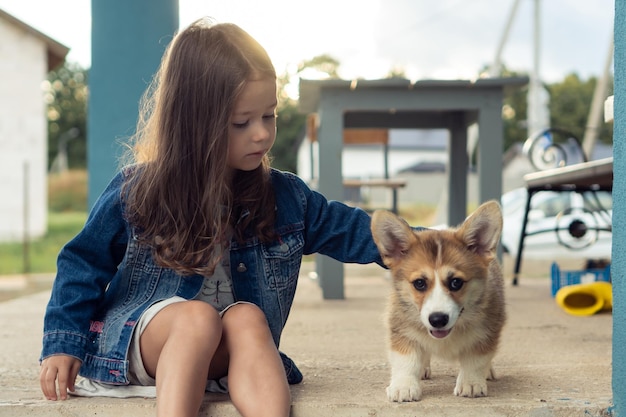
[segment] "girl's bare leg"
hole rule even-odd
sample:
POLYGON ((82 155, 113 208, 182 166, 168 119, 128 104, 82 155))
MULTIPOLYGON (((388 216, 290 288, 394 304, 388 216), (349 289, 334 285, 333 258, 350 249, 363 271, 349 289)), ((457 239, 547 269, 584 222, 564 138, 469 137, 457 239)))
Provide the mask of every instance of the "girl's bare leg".
MULTIPOLYGON (((147 372, 156 379, 157 399, 157 416, 197 416, 204 395, 209 366, 222 337, 222 320, 213 307, 201 301, 187 301, 172 304, 166 307, 152 319, 142 334, 140 341, 142 358, 147 372)), ((226 363, 222 375, 226 373, 226 363)))
POLYGON ((237 304, 226 311, 222 318, 223 330, 223 342, 226 346, 230 356, 228 375, 228 383, 231 400, 240 413, 245 417, 254 416, 289 417, 291 402, 290 391, 281 359, 274 343, 264 314, 258 307, 250 304, 237 304))

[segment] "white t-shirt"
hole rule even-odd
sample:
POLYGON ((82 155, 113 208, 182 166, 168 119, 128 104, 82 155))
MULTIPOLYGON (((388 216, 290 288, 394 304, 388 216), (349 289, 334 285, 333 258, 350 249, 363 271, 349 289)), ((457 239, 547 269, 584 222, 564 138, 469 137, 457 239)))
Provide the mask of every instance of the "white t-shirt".
POLYGON ((230 274, 230 252, 228 250, 223 253, 222 261, 216 267, 213 275, 205 277, 202 287, 195 299, 207 302, 220 311, 234 303, 234 299, 232 287, 232 280, 230 274))

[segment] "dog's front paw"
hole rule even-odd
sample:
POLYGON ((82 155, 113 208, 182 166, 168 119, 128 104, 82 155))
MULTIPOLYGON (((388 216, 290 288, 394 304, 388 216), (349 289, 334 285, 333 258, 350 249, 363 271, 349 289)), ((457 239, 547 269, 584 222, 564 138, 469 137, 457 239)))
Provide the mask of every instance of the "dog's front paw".
POLYGON ((487 396, 487 384, 485 379, 480 379, 472 380, 465 378, 463 379, 459 376, 456 386, 454 390, 454 395, 458 396, 467 397, 480 397, 487 396))
POLYGON ((387 389, 388 400, 395 402, 403 402, 420 401, 422 394, 422 389, 418 380, 414 378, 408 378, 408 377, 401 380, 392 380, 387 389))

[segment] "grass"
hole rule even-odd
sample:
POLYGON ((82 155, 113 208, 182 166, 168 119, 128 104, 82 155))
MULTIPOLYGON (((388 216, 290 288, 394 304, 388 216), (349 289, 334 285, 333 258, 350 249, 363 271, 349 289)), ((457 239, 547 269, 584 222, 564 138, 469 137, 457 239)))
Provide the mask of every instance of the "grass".
POLYGON ((30 242, 27 247, 28 257, 25 261, 25 245, 21 243, 0 243, 0 275, 27 273, 48 273, 56 271, 56 259, 61 247, 79 232, 86 219, 86 212, 66 212, 58 213, 50 212, 48 219, 48 231, 44 237, 30 242))
POLYGON ((71 170, 61 174, 51 174, 48 179, 48 207, 51 212, 82 212, 87 210, 87 181, 88 179, 86 170, 71 170))
POLYGON ((0 243, 0 275, 28 273, 50 273, 56 271, 56 258, 63 245, 76 235, 81 229, 86 219, 87 195, 87 171, 70 171, 62 174, 50 175, 48 179, 48 195, 49 199, 48 228, 46 235, 42 238, 31 241, 26 246, 22 243, 0 243))
POLYGON ((437 207, 435 206, 424 204, 416 204, 399 207, 399 215, 405 219, 411 226, 422 226, 426 227, 433 226, 434 224, 437 212, 437 207))

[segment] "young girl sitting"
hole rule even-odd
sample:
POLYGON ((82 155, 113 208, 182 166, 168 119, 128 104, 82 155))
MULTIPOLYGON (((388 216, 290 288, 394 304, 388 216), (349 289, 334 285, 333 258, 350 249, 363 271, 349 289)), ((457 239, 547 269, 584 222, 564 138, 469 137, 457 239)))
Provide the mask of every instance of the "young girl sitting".
POLYGON ((365 211, 326 199, 294 175, 271 169, 268 154, 275 140, 277 96, 275 70, 265 50, 250 36, 234 24, 213 24, 203 18, 178 33, 168 47, 156 77, 144 97, 131 164, 122 169, 97 200, 82 231, 59 254, 57 275, 45 316, 40 381, 46 399, 64 399, 78 387, 74 383, 79 372, 86 384, 81 395, 125 396, 122 389, 155 386, 158 416, 197 416, 205 390, 227 390, 235 407, 244 416, 289 416, 290 404, 289 384, 299 383, 303 377, 294 363, 277 349, 293 300, 303 254, 322 253, 343 262, 382 263, 370 231, 370 217, 365 211))

